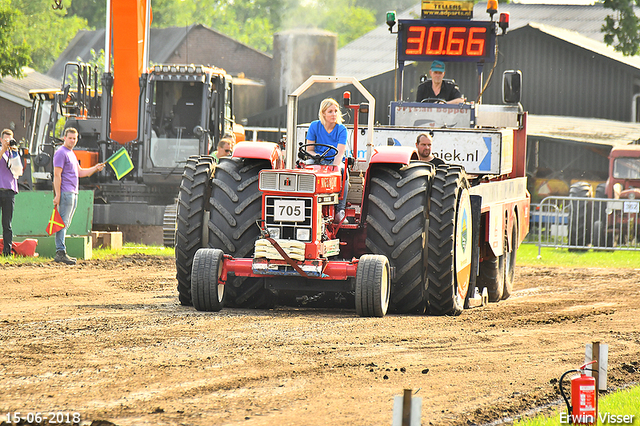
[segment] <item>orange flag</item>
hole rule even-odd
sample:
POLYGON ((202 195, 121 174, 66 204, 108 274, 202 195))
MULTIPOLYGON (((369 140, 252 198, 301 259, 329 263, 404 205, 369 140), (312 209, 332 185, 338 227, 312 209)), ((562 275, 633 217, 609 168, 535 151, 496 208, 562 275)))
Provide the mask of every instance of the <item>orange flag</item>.
POLYGON ((65 225, 61 216, 59 213, 57 208, 54 208, 49 222, 46 229, 47 235, 51 235, 59 231, 65 227, 65 225))

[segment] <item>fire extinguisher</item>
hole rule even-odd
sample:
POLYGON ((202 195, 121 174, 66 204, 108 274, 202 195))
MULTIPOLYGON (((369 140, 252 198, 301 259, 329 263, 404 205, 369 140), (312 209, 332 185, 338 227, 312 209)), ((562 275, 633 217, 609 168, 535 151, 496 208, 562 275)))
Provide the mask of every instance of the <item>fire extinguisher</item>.
POLYGON ((562 374, 559 381, 560 392, 568 408, 568 417, 569 423, 576 425, 595 425, 597 420, 597 407, 596 382, 595 378, 585 374, 586 370, 594 371, 593 369, 585 367, 598 361, 592 361, 583 365, 579 369, 570 370, 562 374), (576 376, 571 379, 571 404, 565 393, 563 387, 563 378, 570 373, 580 373, 580 375, 576 376))

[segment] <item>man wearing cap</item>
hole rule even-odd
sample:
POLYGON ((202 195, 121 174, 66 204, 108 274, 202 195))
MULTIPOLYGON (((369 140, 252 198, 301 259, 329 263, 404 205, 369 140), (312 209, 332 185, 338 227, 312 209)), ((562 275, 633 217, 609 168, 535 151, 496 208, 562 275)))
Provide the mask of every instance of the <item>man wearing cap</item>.
POLYGON ((429 73, 432 79, 421 83, 418 87, 416 101, 420 102, 426 99, 441 99, 450 104, 456 104, 463 103, 464 99, 457 85, 450 81, 444 81, 445 69, 445 64, 441 61, 435 60, 432 64, 429 73))

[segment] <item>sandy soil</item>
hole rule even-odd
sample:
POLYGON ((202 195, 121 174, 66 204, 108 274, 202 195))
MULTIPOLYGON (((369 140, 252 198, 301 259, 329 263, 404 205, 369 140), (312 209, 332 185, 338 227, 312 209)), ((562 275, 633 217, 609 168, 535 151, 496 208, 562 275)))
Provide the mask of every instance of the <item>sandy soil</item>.
POLYGON ((640 270, 531 268, 518 266, 514 294, 509 300, 464 312, 460 317, 390 316, 380 319, 357 318, 353 309, 280 308, 266 311, 224 309, 221 313, 201 313, 178 304, 173 259, 135 256, 113 261, 82 261, 74 267, 55 265, 0 266, 0 421, 6 421, 6 412, 80 413, 82 425, 106 420, 118 425, 391 425, 393 398, 407 388, 422 398, 422 424, 447 425, 482 424, 558 400, 555 382, 563 372, 582 364, 585 344, 596 340, 609 345, 609 385, 613 387, 640 381, 640 270))

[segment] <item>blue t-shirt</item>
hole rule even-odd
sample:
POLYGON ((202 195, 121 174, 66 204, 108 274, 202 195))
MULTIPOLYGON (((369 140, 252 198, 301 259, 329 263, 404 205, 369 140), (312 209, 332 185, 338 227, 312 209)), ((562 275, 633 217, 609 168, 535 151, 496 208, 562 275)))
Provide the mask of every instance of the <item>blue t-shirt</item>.
MULTIPOLYGON (((341 124, 336 124, 333 130, 329 134, 325 129, 320 120, 316 120, 311 123, 309 127, 306 139, 317 144, 323 144, 332 146, 337 149, 339 145, 346 145, 347 139, 347 130, 345 126, 341 124)), ((334 160, 335 156, 335 152, 331 149, 332 155, 325 157, 324 163, 331 164, 334 160)), ((321 154, 330 149, 321 146, 315 146, 314 150, 316 154, 321 154)))

